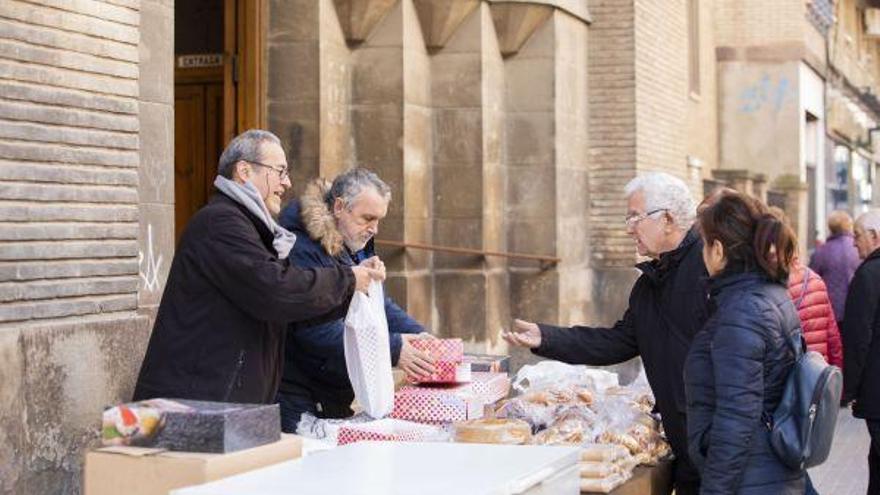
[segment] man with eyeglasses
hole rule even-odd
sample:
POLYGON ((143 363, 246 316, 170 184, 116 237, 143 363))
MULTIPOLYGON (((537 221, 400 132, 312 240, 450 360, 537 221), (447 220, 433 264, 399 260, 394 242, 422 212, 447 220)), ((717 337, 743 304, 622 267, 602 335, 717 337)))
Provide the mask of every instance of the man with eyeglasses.
POLYGON ((661 415, 665 432, 675 456, 673 467, 673 484, 678 495, 698 494, 699 490, 699 474, 690 461, 686 430, 686 404, 683 380, 683 365, 693 337, 702 328, 707 316, 707 273, 702 256, 702 243, 694 224, 696 209, 690 190, 683 181, 666 173, 650 173, 631 180, 625 189, 628 205, 624 224, 628 235, 635 241, 638 254, 652 259, 635 265, 642 272, 629 295, 629 306, 622 318, 609 328, 581 326, 567 328, 516 320, 511 331, 501 334, 509 343, 531 349, 537 355, 574 364, 612 365, 640 356, 656 400, 656 409, 661 415))
POLYGON ((304 269, 291 266, 286 258, 297 239, 295 235, 278 225, 274 218, 280 213, 282 196, 291 185, 285 155, 278 138, 268 131, 249 130, 233 139, 221 155, 215 185, 218 191, 190 220, 177 247, 134 393, 134 401, 160 397, 245 403, 273 403, 282 375, 285 331, 288 323, 306 321, 321 322, 339 318, 345 314, 355 289, 365 291, 371 281, 385 279, 384 265, 368 259, 362 265, 304 269))

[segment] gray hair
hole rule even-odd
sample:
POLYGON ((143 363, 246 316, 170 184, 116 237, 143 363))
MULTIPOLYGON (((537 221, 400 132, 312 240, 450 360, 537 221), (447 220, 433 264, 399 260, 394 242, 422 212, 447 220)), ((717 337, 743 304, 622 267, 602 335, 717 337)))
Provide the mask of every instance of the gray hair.
POLYGON ((669 174, 660 172, 653 172, 634 177, 625 187, 625 194, 627 198, 640 191, 644 194, 646 211, 665 209, 673 219, 679 228, 686 230, 692 226, 696 215, 696 205, 690 190, 683 180, 669 174))
POLYGON ((328 206, 332 208, 333 204, 337 198, 341 198, 346 208, 351 208, 354 199, 367 187, 371 187, 383 197, 386 201, 390 202, 391 196, 391 188, 374 173, 364 168, 353 168, 339 175, 334 179, 330 188, 325 197, 328 206))
POLYGON ((232 178, 236 162, 241 161, 260 161, 261 157, 261 146, 265 143, 269 143, 281 145, 280 139, 273 133, 265 130, 255 129, 250 129, 240 134, 231 140, 224 150, 219 159, 218 164, 218 174, 228 179, 232 178))
POLYGON ((869 210, 858 217, 856 224, 866 231, 871 230, 875 231, 880 236, 880 209, 873 208, 869 210))

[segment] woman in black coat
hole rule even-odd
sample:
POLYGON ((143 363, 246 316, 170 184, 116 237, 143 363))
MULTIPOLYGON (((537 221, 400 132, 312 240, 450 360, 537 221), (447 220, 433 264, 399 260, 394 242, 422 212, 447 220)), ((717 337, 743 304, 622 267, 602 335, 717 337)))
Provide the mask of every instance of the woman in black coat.
POLYGON ((704 243, 703 256, 710 278, 710 315, 703 329, 694 339, 685 364, 689 452, 702 477, 701 494, 804 494, 804 471, 788 469, 776 456, 769 444, 768 419, 779 403, 787 377, 794 364, 794 354, 787 342, 790 334, 800 331, 799 319, 784 286, 796 248, 794 234, 759 201, 738 193, 725 192, 700 211, 698 221, 704 243))

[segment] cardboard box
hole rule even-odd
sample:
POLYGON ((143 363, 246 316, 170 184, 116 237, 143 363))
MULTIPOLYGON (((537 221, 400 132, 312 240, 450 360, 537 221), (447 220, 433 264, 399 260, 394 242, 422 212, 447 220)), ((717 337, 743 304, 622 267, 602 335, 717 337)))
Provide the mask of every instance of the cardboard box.
POLYGON ((84 495, 91 495, 166 495, 173 489, 204 483, 301 457, 302 439, 294 435, 283 435, 280 441, 253 448, 225 454, 174 452, 158 449, 131 447, 108 447, 91 450, 86 453, 84 472, 84 495))
POLYGON ((661 461, 657 466, 639 466, 634 469, 632 478, 617 488, 611 491, 611 495, 665 495, 670 493, 672 484, 672 476, 671 461, 661 461))
POLYGON ((466 353, 463 357, 463 362, 469 364, 472 372, 496 372, 509 373, 509 356, 480 354, 466 353))

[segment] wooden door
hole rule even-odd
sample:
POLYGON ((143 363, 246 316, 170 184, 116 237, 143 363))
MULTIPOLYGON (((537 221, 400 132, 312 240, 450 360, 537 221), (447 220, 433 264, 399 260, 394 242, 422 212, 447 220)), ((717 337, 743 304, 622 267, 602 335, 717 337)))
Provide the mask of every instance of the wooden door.
MULTIPOLYGON (((175 216, 176 237, 178 241, 192 215, 205 204, 212 194, 219 156, 227 143, 237 134, 249 128, 265 128, 265 83, 263 75, 266 23, 266 0, 214 0, 222 9, 222 23, 207 22, 208 25, 222 27, 222 44, 210 43, 200 46, 199 41, 207 38, 199 34, 186 37, 185 46, 194 47, 195 53, 177 53, 176 58, 188 59, 187 55, 207 54, 203 64, 187 63, 177 65, 175 71, 175 216)), ((197 22, 197 19, 185 19, 175 29, 187 30, 187 23, 197 22)), ((214 7, 212 19, 218 21, 219 11, 214 7)))

